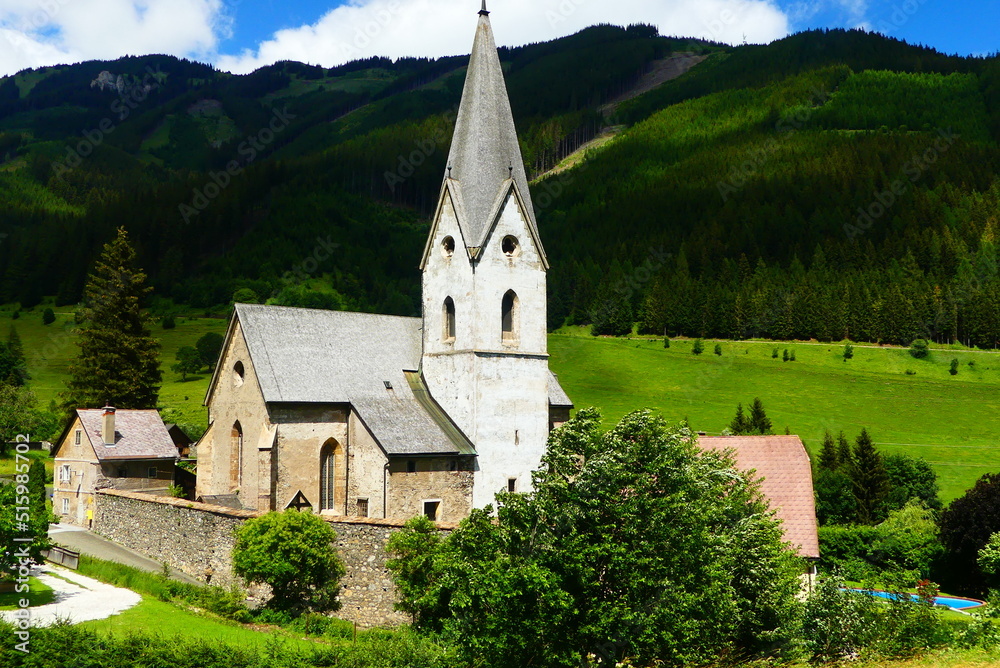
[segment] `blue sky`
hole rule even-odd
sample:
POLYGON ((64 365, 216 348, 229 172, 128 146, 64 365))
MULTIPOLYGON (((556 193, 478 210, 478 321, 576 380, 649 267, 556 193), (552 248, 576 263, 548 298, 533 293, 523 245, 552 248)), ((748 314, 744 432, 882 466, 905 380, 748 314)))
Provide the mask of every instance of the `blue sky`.
MULTIPOLYGON (((247 72, 283 58, 331 66, 356 58, 374 56, 441 56, 468 52, 480 0, 177 0, 0 0, 0 75, 30 67, 92 59, 112 59, 126 54, 167 53, 213 63, 232 72, 247 72)), ((622 24, 640 22, 657 24, 663 34, 691 35, 729 42, 768 42, 803 29, 821 27, 863 27, 951 53, 985 55, 1000 51, 1000 0, 886 0, 490 0, 490 8, 499 43, 513 45, 556 38, 599 22, 622 24)))

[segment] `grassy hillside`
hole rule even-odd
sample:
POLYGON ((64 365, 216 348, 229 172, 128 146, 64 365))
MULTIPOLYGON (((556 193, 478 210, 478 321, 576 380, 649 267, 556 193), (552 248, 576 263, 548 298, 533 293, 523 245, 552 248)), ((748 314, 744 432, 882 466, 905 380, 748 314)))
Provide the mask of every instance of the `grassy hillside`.
POLYGON ((937 471, 944 501, 962 495, 983 473, 1000 471, 1000 354, 953 350, 936 350, 925 360, 915 360, 905 349, 856 346, 853 360, 843 361, 843 345, 744 341, 722 342, 723 356, 713 354, 714 343, 706 343, 704 355, 692 355, 690 341, 676 340, 665 351, 662 340, 595 339, 575 327, 550 336, 551 365, 577 407, 600 406, 609 424, 631 410, 652 406, 674 422, 687 418, 694 429, 719 434, 733 418, 737 402, 748 404, 760 396, 777 432, 783 433, 786 427, 803 438, 810 450, 817 451, 825 430, 845 432, 852 438, 866 426, 881 449, 925 458, 937 471), (952 377, 947 370, 952 357, 961 360, 960 374, 952 377), (796 351, 796 362, 783 362, 780 356, 785 349, 796 351), (772 359, 773 348, 779 348, 779 359, 772 359))
MULTIPOLYGON (((884 450, 924 457, 938 470, 944 500, 958 497, 982 474, 1000 470, 1000 353, 935 349, 926 360, 914 360, 905 349, 856 346, 853 360, 842 360, 843 344, 776 343, 759 341, 721 342, 723 356, 713 355, 714 343, 707 343, 704 355, 693 356, 689 340, 676 340, 665 350, 660 339, 592 338, 584 328, 566 328, 550 336, 551 366, 578 407, 600 406, 609 424, 636 408, 653 407, 675 422, 687 418, 695 429, 717 434, 729 424, 738 402, 748 404, 756 397, 761 397, 778 432, 787 428, 803 437, 810 448, 817 448, 825 430, 846 432, 851 438, 865 426, 884 450), (796 352, 796 362, 782 362, 780 355, 785 349, 796 352), (951 377, 949 367, 952 358, 960 359, 960 374, 951 377), (773 348, 779 349, 779 358, 772 359, 773 348)), ((40 308, 11 321, 11 312, 0 311, 0 332, 6 332, 13 321, 24 342, 34 390, 43 404, 57 398, 67 382, 69 364, 77 352, 72 312, 57 309, 57 323, 42 325, 40 308)), ((192 344, 206 332, 226 333, 226 319, 179 317, 173 331, 154 326, 153 332, 161 341, 164 382, 159 396, 165 421, 182 423, 195 436, 205 427, 206 412, 201 404, 211 376, 207 372, 184 381, 170 369, 178 348, 192 344)))

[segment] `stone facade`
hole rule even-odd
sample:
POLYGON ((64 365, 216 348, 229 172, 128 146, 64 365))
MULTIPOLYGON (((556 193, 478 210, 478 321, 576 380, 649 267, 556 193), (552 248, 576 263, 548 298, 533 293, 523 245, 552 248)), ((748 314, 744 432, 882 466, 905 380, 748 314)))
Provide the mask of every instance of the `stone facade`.
POLYGON ((174 480, 174 462, 161 460, 111 461, 100 461, 88 436, 83 428, 79 417, 74 417, 56 448, 53 488, 53 510, 61 522, 84 526, 88 525, 87 510, 94 510, 94 494, 96 490, 105 488, 140 491, 150 494, 167 494, 174 480))
MULTIPOLYGON (((163 562, 207 584, 227 586, 237 582, 232 573, 231 553, 235 542, 235 532, 245 520, 263 515, 261 511, 237 510, 171 498, 156 498, 140 494, 115 490, 102 490, 96 494, 94 532, 159 562, 163 562)), ((340 597, 342 607, 337 616, 364 626, 392 626, 409 622, 408 616, 393 610, 398 595, 390 573, 385 566, 388 557, 386 546, 392 532, 401 528, 402 523, 390 520, 325 517, 337 533, 337 550, 346 567, 340 597)), ((451 531, 455 525, 438 523, 440 530, 451 531)))

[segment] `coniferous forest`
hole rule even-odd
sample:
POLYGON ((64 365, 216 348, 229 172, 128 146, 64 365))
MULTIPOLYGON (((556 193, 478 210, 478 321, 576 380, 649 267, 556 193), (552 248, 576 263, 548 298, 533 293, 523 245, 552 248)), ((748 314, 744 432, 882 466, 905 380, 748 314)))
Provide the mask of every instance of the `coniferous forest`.
MULTIPOLYGON (((853 340, 904 344, 916 338, 994 348, 1000 340, 1000 281, 996 239, 1000 222, 1000 59, 955 57, 862 31, 812 31, 765 46, 727 46, 663 37, 647 26, 598 26, 554 42, 501 50, 526 166, 534 177, 533 198, 550 263, 549 325, 588 324, 596 334, 650 333, 699 337, 853 340), (691 53, 706 57, 687 74, 622 103, 618 100, 664 57, 691 53), (547 169, 610 127, 617 136, 572 169, 545 177, 547 169)), ((0 80, 0 302, 30 307, 52 294, 62 306, 80 302, 88 268, 119 226, 126 227, 154 289, 153 307, 168 310, 176 304, 207 310, 230 303, 236 291, 284 304, 414 315, 419 311, 418 259, 436 202, 468 59, 367 59, 329 70, 285 61, 242 77, 171 57, 148 56, 27 71, 0 80)))

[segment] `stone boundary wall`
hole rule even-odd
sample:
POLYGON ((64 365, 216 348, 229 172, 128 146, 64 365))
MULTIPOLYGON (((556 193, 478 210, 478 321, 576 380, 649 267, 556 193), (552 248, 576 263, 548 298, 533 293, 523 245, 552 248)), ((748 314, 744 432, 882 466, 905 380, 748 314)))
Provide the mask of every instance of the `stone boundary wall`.
MULTIPOLYGON (((232 574, 231 554, 235 541, 235 531, 245 520, 266 514, 258 511, 239 510, 179 499, 105 488, 95 494, 94 532, 152 559, 170 566, 208 584, 226 587, 239 582, 232 574)), ((346 567, 346 576, 342 579, 340 599, 342 607, 337 616, 364 626, 392 626, 409 622, 408 616, 393 610, 397 595, 391 576, 385 565, 388 556, 386 546, 391 533, 404 525, 404 521, 363 518, 324 517, 334 528, 338 536, 337 549, 346 567)), ((439 528, 450 532, 456 525, 439 523, 439 528)))

